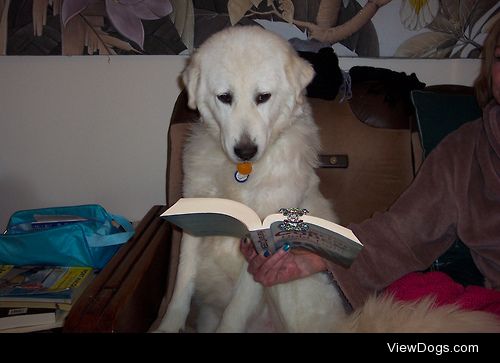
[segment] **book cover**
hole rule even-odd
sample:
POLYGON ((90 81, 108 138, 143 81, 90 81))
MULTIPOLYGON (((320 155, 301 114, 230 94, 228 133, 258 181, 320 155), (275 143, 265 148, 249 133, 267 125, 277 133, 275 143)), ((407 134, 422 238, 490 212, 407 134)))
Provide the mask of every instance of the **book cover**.
POLYGON ((53 308, 38 308, 22 307, 4 308, 0 307, 0 330, 39 325, 47 325, 56 323, 56 313, 57 309, 53 308))
POLYGON ((42 265, 36 266, 24 266, 0 265, 0 306, 6 307, 15 307, 20 305, 8 305, 17 302, 32 307, 56 307, 63 308, 62 305, 70 306, 87 286, 94 277, 95 273, 93 269, 89 267, 80 267, 46 266, 42 265), (29 305, 34 302, 36 305, 29 305))
POLYGON ((17 325, 8 328, 4 328, 0 329, 0 333, 24 333, 42 331, 46 331, 55 329, 63 327, 65 319, 68 315, 68 311, 57 309, 50 308, 45 310, 50 310, 55 312, 48 317, 46 316, 30 320, 27 322, 23 321, 17 325))
POLYGON ((236 201, 219 198, 182 198, 160 216, 195 236, 231 236, 241 238, 246 237, 251 239, 258 253, 266 255, 275 253, 286 243, 293 248, 301 248, 309 250, 345 267, 349 267, 363 247, 361 243, 351 230, 333 222, 317 217, 307 215, 307 211, 296 208, 280 209, 280 213, 270 214, 262 222, 257 213, 247 206, 236 201))
POLYGON ((49 301, 39 301, 28 299, 30 300, 11 300, 8 299, 4 300, 0 300, 0 308, 10 308, 21 307, 44 308, 54 308, 65 311, 69 311, 71 308, 75 299, 71 302, 66 302, 68 303, 63 302, 49 301))

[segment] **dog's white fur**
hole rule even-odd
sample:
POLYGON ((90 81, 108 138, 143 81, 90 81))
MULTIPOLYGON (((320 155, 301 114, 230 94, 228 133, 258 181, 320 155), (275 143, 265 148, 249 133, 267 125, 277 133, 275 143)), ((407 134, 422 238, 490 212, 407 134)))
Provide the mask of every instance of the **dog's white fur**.
MULTIPOLYGON (((210 37, 192 57, 183 74, 183 80, 187 88, 190 108, 198 108, 202 121, 193 128, 184 153, 184 177, 183 194, 187 197, 220 197, 240 201, 254 209, 261 218, 276 212, 281 207, 295 207, 306 208, 314 215, 331 220, 337 220, 328 202, 320 193, 318 187, 319 180, 314 171, 319 145, 319 134, 302 92, 315 74, 311 65, 300 58, 287 42, 278 36, 257 27, 231 27, 210 37), (257 153, 252 157, 253 171, 246 183, 237 183, 233 177, 240 159, 235 153, 235 147, 250 144, 257 146, 257 153), (216 96, 229 93, 233 96, 231 104, 221 102, 216 96), (271 94, 269 101, 259 104, 256 100, 259 94, 271 94)), ((327 331, 345 314, 340 297, 325 274, 317 274, 311 277, 266 289, 254 281, 239 250, 239 241, 233 238, 219 237, 199 239, 185 234, 181 244, 181 254, 176 284, 173 296, 159 330, 164 331, 177 331, 184 328, 192 297, 199 308, 197 330, 201 332, 222 331, 327 331)))
MULTIPOLYGON (((335 215, 326 199, 320 193, 318 187, 319 180, 314 171, 319 145, 319 136, 303 91, 314 75, 312 67, 298 56, 288 43, 278 36, 257 27, 230 27, 210 37, 192 57, 183 74, 191 108, 198 108, 202 121, 194 126, 184 151, 184 178, 183 193, 185 197, 220 197, 240 201, 257 211, 261 218, 283 207, 309 208, 311 214, 335 221, 335 215), (251 158, 254 170, 246 183, 237 183, 233 178, 239 158, 236 149, 254 149, 255 153, 251 158), (257 103, 258 95, 271 95, 267 102, 257 103), (232 96, 231 102, 219 95, 232 96)), ((225 237, 197 238, 184 233, 182 241, 179 267, 173 297, 157 331, 176 332, 184 329, 192 301, 199 307, 196 330, 200 332, 214 332, 277 331, 294 332, 367 331, 499 331, 499 323, 492 314, 461 311, 455 307, 433 309, 428 300, 417 303, 403 304, 388 298, 371 298, 363 308, 347 317, 340 296, 325 274, 319 273, 306 278, 266 288, 255 282, 247 270, 247 263, 239 252, 239 240, 225 237), (474 328, 480 320, 482 327, 474 328)))
POLYGON ((336 328, 337 332, 382 333, 500 333, 500 321, 496 315, 483 311, 474 311, 464 310, 454 304, 436 306, 434 296, 428 296, 420 300, 407 302, 399 301, 389 295, 385 294, 377 297, 372 295, 361 308, 357 310, 344 321, 340 322, 336 328))

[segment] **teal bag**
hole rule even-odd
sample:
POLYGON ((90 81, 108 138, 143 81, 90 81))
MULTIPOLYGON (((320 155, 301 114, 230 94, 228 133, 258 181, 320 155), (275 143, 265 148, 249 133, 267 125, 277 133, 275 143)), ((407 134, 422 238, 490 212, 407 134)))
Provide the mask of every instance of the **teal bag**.
POLYGON ((130 222, 121 216, 108 213, 101 205, 87 205, 34 209, 15 212, 10 218, 5 234, 0 235, 0 264, 25 265, 87 266, 99 269, 105 266, 122 244, 128 241, 134 235, 134 229, 130 222), (75 219, 71 220, 70 216, 77 216, 83 220, 75 219), (46 223, 47 218, 53 220, 46 223), (45 219, 40 221, 41 215, 45 219))

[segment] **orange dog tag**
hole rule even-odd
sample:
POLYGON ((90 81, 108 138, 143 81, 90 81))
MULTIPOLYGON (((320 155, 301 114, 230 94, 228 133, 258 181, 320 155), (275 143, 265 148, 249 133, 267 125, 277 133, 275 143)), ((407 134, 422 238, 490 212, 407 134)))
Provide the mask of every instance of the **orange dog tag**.
POLYGON ((252 171, 252 163, 248 162, 237 163, 237 171, 236 171, 234 176, 237 182, 243 183, 247 180, 249 175, 252 171))

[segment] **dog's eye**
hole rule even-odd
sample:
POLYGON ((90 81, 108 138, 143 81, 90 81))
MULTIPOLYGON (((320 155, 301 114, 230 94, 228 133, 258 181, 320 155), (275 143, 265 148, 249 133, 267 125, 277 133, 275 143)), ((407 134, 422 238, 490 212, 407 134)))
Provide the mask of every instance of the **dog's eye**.
POLYGON ((232 94, 228 92, 229 93, 225 93, 217 95, 217 99, 221 102, 225 104, 231 105, 232 103, 232 94))
POLYGON ((267 102, 270 98, 271 97, 271 93, 259 93, 256 97, 255 101, 257 105, 267 102))

